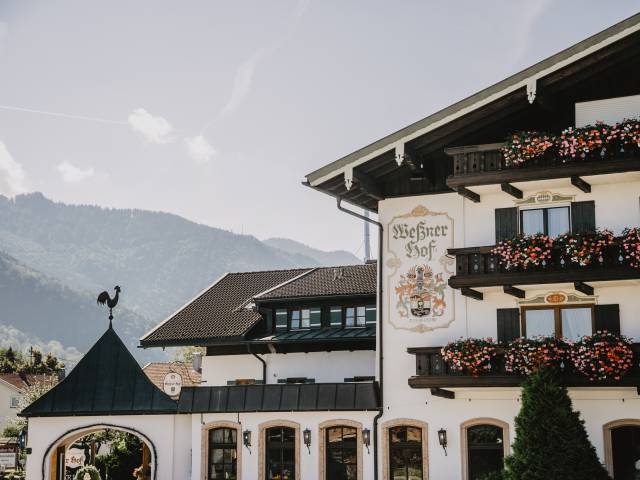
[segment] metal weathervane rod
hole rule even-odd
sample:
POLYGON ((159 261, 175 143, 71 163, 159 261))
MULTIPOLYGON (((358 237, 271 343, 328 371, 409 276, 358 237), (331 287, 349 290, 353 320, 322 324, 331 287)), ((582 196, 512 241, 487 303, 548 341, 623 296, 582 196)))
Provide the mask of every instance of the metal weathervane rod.
POLYGON ((109 309, 109 327, 112 328, 113 313, 113 309, 117 305, 119 298, 119 294, 122 289, 118 286, 113 287, 115 291, 115 295, 112 299, 108 292, 104 291, 100 293, 97 299, 97 304, 107 305, 109 309))

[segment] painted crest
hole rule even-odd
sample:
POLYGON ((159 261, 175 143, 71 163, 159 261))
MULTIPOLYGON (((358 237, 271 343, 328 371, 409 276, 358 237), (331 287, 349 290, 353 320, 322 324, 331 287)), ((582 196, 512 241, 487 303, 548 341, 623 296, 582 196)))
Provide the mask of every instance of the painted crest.
POLYGON ((447 249, 453 247, 453 220, 446 212, 433 212, 420 204, 407 214, 394 217, 388 225, 387 234, 387 262, 390 297, 388 304, 388 320, 395 328, 419 332, 424 332, 449 326, 455 317, 454 310, 453 293, 446 283, 452 274, 454 260, 447 255, 447 249))

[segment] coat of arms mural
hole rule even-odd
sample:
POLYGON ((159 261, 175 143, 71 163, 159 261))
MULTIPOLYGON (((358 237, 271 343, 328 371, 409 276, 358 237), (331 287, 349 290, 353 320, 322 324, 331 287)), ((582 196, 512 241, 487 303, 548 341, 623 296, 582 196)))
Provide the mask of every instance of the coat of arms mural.
POLYGON ((387 262, 389 286, 388 317, 389 321, 395 328, 419 332, 424 332, 448 327, 455 318, 453 291, 448 287, 447 282, 453 271, 454 260, 447 255, 447 249, 453 247, 453 220, 446 212, 434 212, 421 205, 406 214, 397 216, 392 219, 387 228, 387 262))

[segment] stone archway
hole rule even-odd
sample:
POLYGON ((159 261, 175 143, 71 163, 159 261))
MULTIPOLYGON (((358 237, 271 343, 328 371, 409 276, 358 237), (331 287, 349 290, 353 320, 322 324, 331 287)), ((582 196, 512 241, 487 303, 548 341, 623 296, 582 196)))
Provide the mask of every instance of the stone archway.
POLYGON ((54 440, 49 446, 43 455, 41 472, 43 480, 57 480, 58 470, 60 463, 60 457, 62 454, 62 463, 64 466, 64 453, 69 446, 80 439, 90 434, 109 429, 124 432, 132 435, 138 438, 143 444, 142 461, 143 465, 149 465, 151 470, 150 479, 156 480, 158 464, 156 447, 147 435, 133 428, 120 425, 103 423, 98 423, 78 427, 67 431, 54 440))

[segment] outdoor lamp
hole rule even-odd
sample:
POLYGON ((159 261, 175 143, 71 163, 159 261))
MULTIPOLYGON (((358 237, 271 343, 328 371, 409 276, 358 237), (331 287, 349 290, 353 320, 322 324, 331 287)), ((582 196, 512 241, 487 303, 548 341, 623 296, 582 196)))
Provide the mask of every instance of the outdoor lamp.
POLYGON ((308 449, 310 455, 311 435, 311 430, 308 428, 303 431, 303 439, 304 443, 308 449))
POLYGON ((447 432, 445 429, 441 428, 437 433, 438 433, 438 437, 439 443, 442 447, 445 453, 445 457, 447 454, 447 449, 446 451, 447 443, 447 432))
POLYGON ((250 449, 251 445, 251 431, 249 430, 245 430, 243 433, 243 443, 246 448, 250 449))
POLYGON ((23 428, 20 432, 17 439, 18 445, 20 449, 25 449, 27 444, 27 429, 23 428))
POLYGON ((367 452, 370 453, 369 451, 370 441, 370 431, 368 428, 364 428, 362 432, 362 435, 363 443, 367 449, 367 452))

